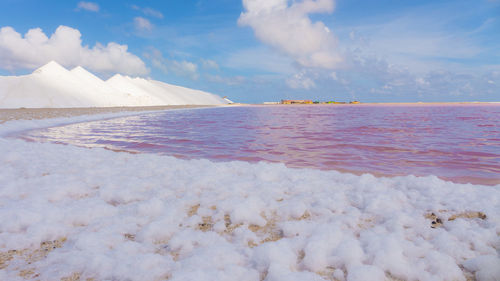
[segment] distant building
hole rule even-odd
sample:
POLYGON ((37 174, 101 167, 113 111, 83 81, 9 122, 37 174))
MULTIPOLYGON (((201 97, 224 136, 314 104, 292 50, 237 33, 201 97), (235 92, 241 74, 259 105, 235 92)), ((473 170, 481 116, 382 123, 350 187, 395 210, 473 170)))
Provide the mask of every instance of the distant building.
POLYGON ((360 104, 360 102, 358 101, 351 101, 350 104, 360 104))
POLYGON ((271 105, 280 104, 280 102, 263 102, 263 104, 267 105, 271 105))
POLYGON ((344 104, 347 102, 339 102, 333 101, 329 101, 327 102, 323 102, 323 104, 344 104))
POLYGON ((281 104, 313 104, 313 101, 311 100, 283 100, 282 99, 281 104))

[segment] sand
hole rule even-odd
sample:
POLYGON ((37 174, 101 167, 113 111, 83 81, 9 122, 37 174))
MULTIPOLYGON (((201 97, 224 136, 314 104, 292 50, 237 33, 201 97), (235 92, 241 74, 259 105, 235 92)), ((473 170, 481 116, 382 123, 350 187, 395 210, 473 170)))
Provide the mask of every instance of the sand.
POLYGON ((37 108, 5 109, 0 109, 0 124, 13 120, 27 120, 42 119, 60 117, 70 117, 84 115, 98 114, 122 112, 132 112, 149 111, 191 108, 195 108, 214 107, 214 105, 171 105, 169 106, 150 106, 128 107, 105 107, 83 108, 37 108))

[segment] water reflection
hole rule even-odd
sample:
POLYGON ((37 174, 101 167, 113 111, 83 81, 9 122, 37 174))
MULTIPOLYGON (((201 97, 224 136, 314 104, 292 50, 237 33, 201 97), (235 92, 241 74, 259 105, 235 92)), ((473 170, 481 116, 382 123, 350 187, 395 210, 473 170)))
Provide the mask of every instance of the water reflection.
POLYGON ((434 175, 458 182, 500 184, 500 106, 491 105, 423 106, 330 106, 256 106, 179 111, 170 111, 154 114, 75 124, 31 132, 26 137, 34 140, 66 143, 88 147, 102 147, 120 151, 161 153, 184 158, 206 158, 218 161, 240 160, 254 162, 259 161, 282 162, 291 167, 303 167, 359 173, 368 172, 378 175, 434 175))

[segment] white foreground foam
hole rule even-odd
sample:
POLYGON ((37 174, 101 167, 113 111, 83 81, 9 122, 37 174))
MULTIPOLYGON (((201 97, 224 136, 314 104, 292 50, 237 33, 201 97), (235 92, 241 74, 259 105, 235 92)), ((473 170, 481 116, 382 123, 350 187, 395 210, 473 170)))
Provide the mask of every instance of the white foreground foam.
MULTIPOLYGON (((472 275, 478 280, 500 280, 500 186, 483 186, 446 182, 434 177, 414 177, 376 178, 370 175, 357 176, 335 172, 306 169, 291 169, 279 164, 234 162, 216 163, 205 160, 182 160, 161 155, 119 153, 101 149, 90 149, 46 143, 33 143, 2 137, 0 143, 0 251, 38 249, 41 242, 65 238, 65 242, 45 257, 29 264, 22 256, 14 256, 0 272, 0 280, 25 280, 19 276, 21 269, 31 269, 42 280, 56 280, 77 273, 81 279, 110 280, 240 280, 411 280, 464 280, 472 275), (488 218, 459 218, 448 222, 448 216, 467 211, 481 211, 488 218), (424 214, 435 211, 443 220, 443 226, 433 229, 424 214)), ((59 124, 64 120, 42 120, 38 121, 11 121, 0 126, 0 136, 22 129, 59 124)), ((85 120, 81 116, 66 121, 85 120)))

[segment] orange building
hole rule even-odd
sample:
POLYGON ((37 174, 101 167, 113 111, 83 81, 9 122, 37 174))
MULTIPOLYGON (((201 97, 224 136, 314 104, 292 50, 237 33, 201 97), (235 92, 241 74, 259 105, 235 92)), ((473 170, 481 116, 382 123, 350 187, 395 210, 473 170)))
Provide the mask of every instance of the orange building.
POLYGON ((311 100, 281 100, 281 104, 313 104, 313 101, 311 100))

